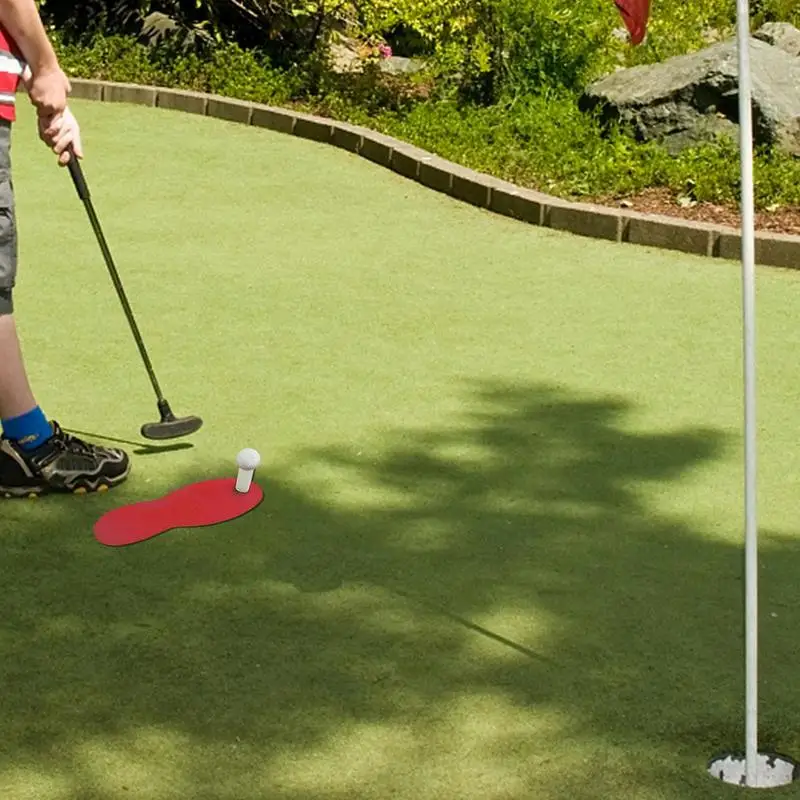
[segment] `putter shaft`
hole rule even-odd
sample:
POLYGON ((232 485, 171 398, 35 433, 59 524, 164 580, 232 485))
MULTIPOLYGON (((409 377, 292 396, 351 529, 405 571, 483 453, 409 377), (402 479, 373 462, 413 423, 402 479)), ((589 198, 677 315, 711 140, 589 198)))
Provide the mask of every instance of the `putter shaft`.
POLYGON ((160 404, 165 401, 153 367, 127 297, 118 272, 93 205, 88 185, 79 162, 71 149, 70 158, 67 164, 77 192, 85 208, 94 233, 99 245, 116 292, 122 306, 155 393, 160 404))

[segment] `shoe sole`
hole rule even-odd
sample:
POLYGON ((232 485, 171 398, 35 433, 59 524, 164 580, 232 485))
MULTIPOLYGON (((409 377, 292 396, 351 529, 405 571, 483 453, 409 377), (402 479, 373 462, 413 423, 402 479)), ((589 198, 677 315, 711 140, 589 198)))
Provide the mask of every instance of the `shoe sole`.
POLYGON ((125 481, 129 475, 131 468, 129 464, 125 472, 113 478, 99 478, 96 486, 86 485, 80 485, 73 489, 54 489, 46 485, 22 487, 6 487, 0 486, 0 496, 6 499, 35 499, 46 494, 69 494, 82 495, 103 493, 125 481))

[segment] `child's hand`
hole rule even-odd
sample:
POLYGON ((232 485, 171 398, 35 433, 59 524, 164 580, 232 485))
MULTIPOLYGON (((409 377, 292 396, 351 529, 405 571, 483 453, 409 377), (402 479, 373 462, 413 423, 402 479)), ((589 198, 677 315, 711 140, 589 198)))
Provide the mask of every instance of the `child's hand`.
POLYGON ((40 116, 53 116, 64 113, 67 105, 67 97, 71 90, 71 86, 67 77, 60 68, 56 68, 22 76, 23 82, 28 92, 30 99, 40 116))
POLYGON ((40 138, 48 145, 59 158, 59 165, 64 166, 68 163, 70 155, 67 149, 71 144, 77 158, 82 158, 83 154, 79 124, 70 110, 66 108, 63 113, 52 116, 39 116, 38 121, 40 138))

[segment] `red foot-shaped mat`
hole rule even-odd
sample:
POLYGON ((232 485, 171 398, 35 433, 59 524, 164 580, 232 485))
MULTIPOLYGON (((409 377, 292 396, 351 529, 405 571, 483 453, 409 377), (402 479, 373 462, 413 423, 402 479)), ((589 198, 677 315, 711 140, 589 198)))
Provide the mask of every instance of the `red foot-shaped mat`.
POLYGON ((263 490, 253 481, 247 494, 235 491, 235 478, 227 479, 214 479, 187 485, 159 499, 137 503, 112 510, 99 519, 94 527, 95 538, 102 544, 116 547, 129 545, 150 539, 171 529, 215 525, 245 514, 257 506, 263 498, 263 490))

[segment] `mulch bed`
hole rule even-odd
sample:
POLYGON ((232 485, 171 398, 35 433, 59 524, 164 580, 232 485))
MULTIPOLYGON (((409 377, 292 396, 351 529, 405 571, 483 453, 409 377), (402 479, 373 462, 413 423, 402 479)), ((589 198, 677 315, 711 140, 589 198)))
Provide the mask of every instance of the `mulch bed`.
MULTIPOLYGON (((622 207, 637 212, 669 216, 699 222, 703 222, 726 226, 738 229, 740 225, 740 213, 738 207, 701 203, 688 207, 683 207, 678 204, 672 194, 666 189, 648 189, 623 201, 613 198, 597 198, 591 201, 605 206, 622 207)), ((766 232, 800 235, 800 206, 783 207, 771 212, 763 211, 756 211, 756 230, 766 232)))

